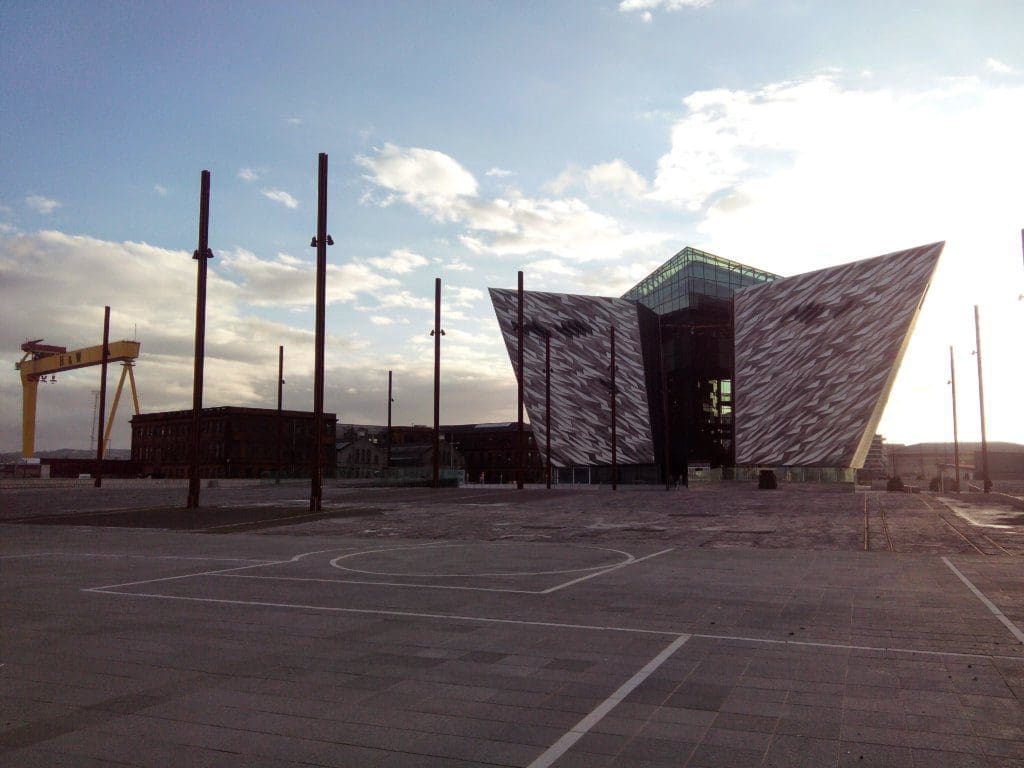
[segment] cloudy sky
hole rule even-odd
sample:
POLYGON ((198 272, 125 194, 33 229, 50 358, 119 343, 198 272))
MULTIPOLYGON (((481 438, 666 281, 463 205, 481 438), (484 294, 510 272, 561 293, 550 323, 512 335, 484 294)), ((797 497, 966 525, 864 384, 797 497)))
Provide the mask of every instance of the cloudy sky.
MULTIPOLYGON (((330 156, 327 407, 346 422, 383 423, 388 369, 395 370, 395 423, 430 423, 434 277, 444 285, 443 422, 511 420, 515 413, 513 374, 486 293, 487 286, 514 287, 517 269, 525 270, 527 289, 618 295, 687 244, 786 275, 944 239, 946 250, 881 426, 895 443, 951 439, 948 345, 955 345, 962 438, 979 438, 973 305, 980 305, 989 439, 1024 442, 1022 400, 1024 161, 1020 138, 1024 117, 1024 19, 1017 0, 826 3, 809 0, 583 0, 558 2, 198 3, 0 3, 0 340, 12 364, 29 338, 74 348, 99 343, 104 304, 112 307, 112 338, 139 338, 143 351, 136 370, 143 411, 190 408, 199 178, 202 168, 212 173, 206 405, 274 406, 278 345, 285 345, 285 407, 311 409, 317 153, 330 156)), ((41 385, 37 448, 88 447, 99 371, 89 368, 41 385)), ((0 381, 0 450, 20 448, 20 382, 12 366, 0 381)), ((121 418, 112 445, 129 446, 128 418, 121 418)))

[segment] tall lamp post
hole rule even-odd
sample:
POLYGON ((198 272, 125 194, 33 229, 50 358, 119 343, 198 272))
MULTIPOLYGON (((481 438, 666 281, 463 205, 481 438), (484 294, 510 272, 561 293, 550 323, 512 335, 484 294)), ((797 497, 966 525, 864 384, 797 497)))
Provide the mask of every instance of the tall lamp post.
POLYGON ((525 445, 524 414, 524 337, 524 294, 523 271, 518 271, 517 281, 518 285, 517 292, 518 301, 517 308, 517 464, 516 478, 517 489, 522 490, 524 485, 525 445))
POLYGON ((313 464, 311 472, 310 512, 319 512, 322 508, 323 421, 324 395, 326 272, 326 247, 333 244, 333 239, 327 232, 327 201, 328 155, 320 152, 318 162, 318 194, 317 231, 310 244, 317 252, 315 334, 314 407, 314 439, 313 464))
POLYGON ((441 326, 441 278, 437 277, 435 281, 435 316, 434 329, 430 332, 434 339, 434 412, 433 441, 432 476, 432 488, 440 488, 440 441, 439 437, 440 391, 440 362, 441 338, 445 333, 441 326))
POLYGON ((664 476, 666 491, 671 490, 671 464, 670 457, 671 453, 670 438, 669 409, 668 381, 664 350, 664 342, 661 318, 659 315, 658 320, 659 360, 661 371, 661 380, 663 431, 663 454, 664 476))
POLYGON ((978 376, 981 429, 983 492, 988 493, 991 487, 991 482, 989 472, 984 401, 984 393, 982 369, 982 357, 980 337, 980 329, 979 310, 977 305, 974 305, 974 312, 976 331, 976 351, 978 376))
POLYGON ((385 471, 390 470, 392 438, 392 405, 394 401, 392 394, 393 370, 388 370, 388 390, 387 413, 386 455, 385 471))
POLYGON ((954 492, 959 492, 960 488, 960 462, 958 432, 955 371, 953 348, 954 347, 950 346, 950 380, 952 397, 954 446, 954 468, 955 472, 953 488, 954 492))
POLYGON ((192 431, 189 452, 189 485, 186 509, 195 509, 199 507, 200 487, 199 455, 200 451, 200 427, 203 391, 205 347, 205 325, 207 282, 207 261, 214 255, 208 246, 210 185, 210 171, 202 170, 201 177, 200 212, 198 247, 192 256, 198 263, 197 278, 197 292, 195 330, 194 373, 193 388, 192 431))
POLYGON ((284 349, 283 345, 279 347, 279 363, 277 389, 277 444, 276 448, 277 460, 277 476, 274 484, 280 484, 280 480, 283 468, 283 386, 285 382, 283 375, 283 369, 284 349))
POLYGON ((105 305, 104 311, 103 340, 100 391, 97 448, 97 460, 94 483, 94 487, 98 488, 102 487, 102 475, 104 448, 104 433, 106 386, 109 351, 109 329, 110 307, 105 305))
POLYGON ((613 492, 617 490, 617 395, 615 341, 615 329, 613 325, 609 330, 610 348, 610 397, 611 419, 611 458, 612 462, 611 471, 612 475, 611 480, 613 492))
POLYGON ((552 472, 551 447, 552 419, 551 414, 551 334, 548 330, 545 335, 545 419, 546 427, 545 431, 546 481, 546 488, 550 491, 552 472))

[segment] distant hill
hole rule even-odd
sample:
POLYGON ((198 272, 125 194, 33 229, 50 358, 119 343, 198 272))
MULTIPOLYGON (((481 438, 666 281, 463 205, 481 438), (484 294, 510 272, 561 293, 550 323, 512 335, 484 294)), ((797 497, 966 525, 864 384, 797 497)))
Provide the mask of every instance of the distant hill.
MULTIPOLYGON (((81 449, 58 449, 47 451, 36 451, 35 457, 40 458, 77 459, 94 459, 96 454, 95 450, 81 449)), ((127 460, 131 458, 131 449, 108 449, 104 458, 118 460, 127 460)), ((21 451, 0 452, 0 460, 4 463, 16 462, 21 456, 21 451)))

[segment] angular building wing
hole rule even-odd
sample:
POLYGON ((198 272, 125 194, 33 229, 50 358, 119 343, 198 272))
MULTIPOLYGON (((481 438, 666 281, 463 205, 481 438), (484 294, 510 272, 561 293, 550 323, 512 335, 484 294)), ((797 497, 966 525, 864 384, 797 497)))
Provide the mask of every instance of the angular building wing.
POLYGON ((734 298, 735 375, 734 380, 736 465, 861 467, 882 413, 944 244, 940 242, 844 265, 782 279, 738 291, 734 298))
MULTIPOLYGON (((655 462, 648 370, 658 371, 656 361, 644 359, 644 350, 657 348, 657 321, 653 313, 632 301, 616 298, 536 292, 524 292, 524 317, 523 380, 525 405, 537 447, 543 446, 547 435, 546 408, 545 337, 551 334, 551 462, 558 467, 611 465, 610 328, 616 328, 616 401, 617 461, 621 464, 651 464, 655 462), (642 343, 642 336, 654 333, 653 343, 642 343)), ((517 364, 517 291, 491 288, 490 297, 515 371, 517 364)))

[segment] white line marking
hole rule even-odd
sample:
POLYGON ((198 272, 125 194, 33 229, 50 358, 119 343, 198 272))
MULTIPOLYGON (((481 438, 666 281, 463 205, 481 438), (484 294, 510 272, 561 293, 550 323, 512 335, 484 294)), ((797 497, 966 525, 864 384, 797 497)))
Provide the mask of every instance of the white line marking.
POLYGON ((467 591, 494 592, 519 594, 538 595, 545 593, 540 591, 503 588, 487 588, 452 585, 419 584, 366 580, 317 578, 307 577, 295 577, 261 576, 244 574, 224 573, 219 575, 225 578, 236 578, 325 583, 414 588, 427 589, 441 589, 467 591))
POLYGON ((188 560, 263 563, 267 564, 279 561, 254 558, 224 557, 184 556, 162 555, 153 555, 137 553, 98 553, 46 552, 25 554, 0 556, 0 559, 29 558, 38 557, 65 557, 110 558, 138 558, 150 560, 188 560))
POLYGON ((548 768, 565 753, 669 658, 684 644, 690 639, 690 635, 679 636, 603 702, 580 721, 530 764, 527 768, 548 768))
POLYGON ((873 646, 778 639, 692 633, 692 637, 697 638, 763 644, 804 646, 809 647, 842 650, 854 650, 881 653, 889 653, 913 655, 917 654, 946 657, 1011 660, 1024 661, 1024 657, 1020 656, 976 654, 971 653, 899 648, 895 647, 873 646))
POLYGON ((107 585, 91 588, 90 590, 99 590, 112 589, 118 587, 136 586, 144 584, 153 583, 190 578, 199 576, 216 575, 242 570, 285 564, 296 562, 310 555, 341 551, 346 548, 332 548, 332 549, 313 551, 300 554, 286 560, 262 561, 255 564, 236 567, 232 568, 191 573, 124 583, 107 585))
POLYGON ((797 641, 752 637, 698 634, 675 631, 613 626, 590 625, 446 614, 375 609, 360 609, 307 604, 282 603, 265 601, 225 599, 118 591, 104 587, 82 588, 81 591, 104 595, 149 598, 233 605, 321 611, 335 613, 344 613, 487 623, 620 632, 636 634, 678 637, 685 635, 695 638, 736 641, 762 644, 791 645, 846 650, 858 650, 881 653, 917 654, 946 657, 1024 661, 1024 656, 973 654, 954 652, 874 646, 847 645, 808 641, 797 641))
POLYGON ((978 589, 960 570, 955 567, 947 557, 943 556, 941 559, 982 602, 1008 629, 1019 642, 1024 643, 1024 632, 1005 616, 1001 610, 978 589))
POLYGON ((628 562, 624 562, 613 566, 601 571, 584 576, 547 589, 540 592, 540 594, 549 594, 582 582, 640 562, 654 558, 672 551, 675 548, 670 548, 639 558, 635 558, 628 562))
POLYGON ((85 588, 81 590, 98 594, 220 604, 310 610, 316 610, 328 612, 461 621, 526 626, 535 626, 556 628, 621 632, 638 634, 679 637, 679 632, 623 627, 564 623, 468 616, 453 614, 444 614, 376 609, 361 609, 305 604, 300 604, 169 595, 150 593, 122 592, 100 588, 85 588))
MULTIPOLYGON (((322 512, 313 512, 311 513, 306 513, 252 521, 242 522, 231 524, 224 524, 196 529, 195 530, 199 532, 205 532, 224 529, 247 526, 256 526, 284 520, 296 520, 309 517, 323 517, 328 513, 322 512)), ((238 506, 249 506, 247 505, 235 505, 238 506)))
MULTIPOLYGON (((367 554, 432 546, 430 544, 376 549, 350 553, 334 559, 329 563, 332 567, 342 570, 369 575, 411 577, 438 578, 512 577, 563 574, 609 569, 625 566, 637 561, 634 555, 620 550, 601 547, 581 547, 583 548, 614 552, 624 556, 624 560, 611 566, 602 565, 580 568, 530 572, 492 572, 470 573, 409 573, 381 572, 352 568, 340 565, 340 561, 367 554)), ((458 543, 450 543, 442 546, 451 547, 464 547, 469 545, 458 543)))

